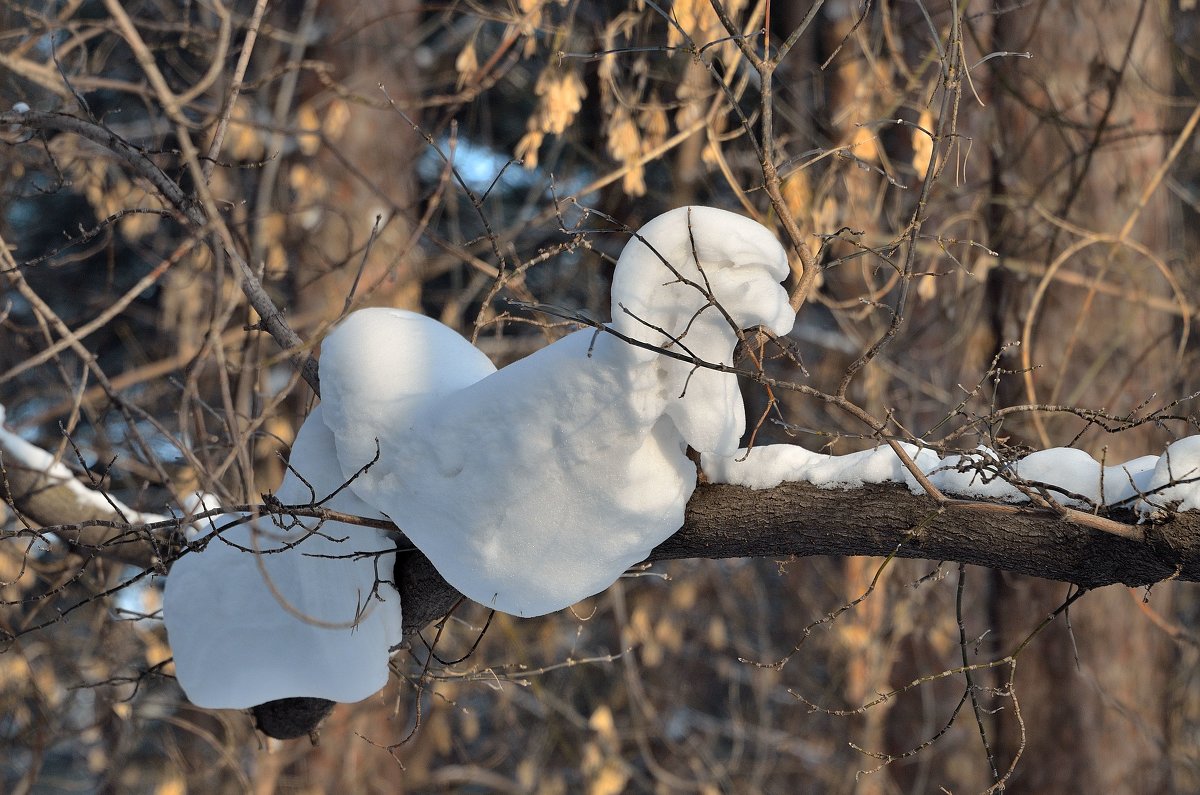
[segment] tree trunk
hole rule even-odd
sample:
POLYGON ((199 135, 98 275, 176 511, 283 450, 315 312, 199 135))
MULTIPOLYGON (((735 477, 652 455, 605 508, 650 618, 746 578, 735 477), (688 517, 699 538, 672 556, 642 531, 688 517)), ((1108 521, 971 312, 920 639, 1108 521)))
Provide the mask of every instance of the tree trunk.
MULTIPOLYGON (((996 342, 1022 341, 1002 359, 1015 371, 1034 365, 1036 372, 1007 377, 1000 387, 1003 404, 1068 402, 1122 413, 1177 385, 1172 315, 1146 307, 1145 297, 1171 298, 1170 287, 1146 256, 1122 244, 1088 243, 1089 236, 1120 236, 1165 251, 1166 206, 1161 189, 1141 208, 1141 193, 1170 144, 1154 133, 1166 124, 1169 109, 1146 100, 1149 91, 1169 83, 1166 38, 1154 4, 1043 3, 1021 15, 1003 13, 996 3, 994 50, 1033 53, 1033 59, 1001 58, 993 60, 993 227, 989 245, 1002 255, 987 284, 996 342)), ((1114 588, 1091 594, 1070 609, 1070 621, 1053 624, 1035 642, 1035 654, 1021 664, 1016 683, 1023 725, 1011 709, 997 714, 1000 769, 1025 749, 1011 785, 1022 792, 1111 791, 1152 794, 1170 790, 1165 694, 1174 651, 1169 638, 1139 611, 1140 594, 1114 588)), ((993 649, 1015 648, 1038 620, 1065 598, 1064 586, 994 571, 992 578, 993 649)), ((1014 442, 1038 446, 1070 443, 1117 461, 1133 450, 1156 452, 1167 439, 1156 429, 1109 438, 1094 430, 1075 441, 1081 425, 1067 418, 1007 423, 1002 432, 1014 442)), ((1170 608, 1172 588, 1154 588, 1153 608, 1170 608)))

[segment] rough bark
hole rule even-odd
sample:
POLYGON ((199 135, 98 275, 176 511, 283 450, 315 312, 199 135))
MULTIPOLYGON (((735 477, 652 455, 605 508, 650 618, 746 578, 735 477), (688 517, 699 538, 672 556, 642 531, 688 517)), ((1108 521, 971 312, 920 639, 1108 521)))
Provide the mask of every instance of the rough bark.
MULTIPOLYGON (((701 484, 688 504, 684 526, 650 553, 649 562, 686 558, 722 559, 740 557, 881 556, 965 563, 1092 588, 1115 584, 1145 587, 1164 580, 1200 581, 1200 512, 1171 513, 1161 520, 1137 525, 1139 518, 1132 510, 1113 511, 1108 518, 1144 530, 1145 541, 1130 540, 1074 523, 1050 510, 984 502, 953 502, 941 508, 931 497, 913 494, 901 484, 872 484, 853 490, 823 489, 804 483, 786 483, 762 491, 724 484, 701 484)), ((95 521, 121 522, 116 513, 100 517, 95 506, 76 506, 69 489, 47 483, 42 475, 13 464, 9 455, 0 477, 0 497, 28 520, 44 527, 95 521)), ((446 584, 420 552, 404 552, 397 557, 397 576, 402 589, 406 631, 414 632, 445 614, 461 596, 446 584)), ((100 535, 87 541, 101 543, 119 531, 105 526, 100 535)), ((122 561, 131 559, 131 551, 118 544, 122 561)))
MULTIPOLYGON (((1175 513, 1164 521, 1147 525, 1147 541, 1136 542, 1065 522, 1052 512, 1017 508, 996 513, 985 504, 951 506, 939 511, 934 501, 897 484, 879 484, 853 490, 821 489, 805 483, 786 483, 774 488, 756 491, 731 485, 700 485, 690 502, 683 527, 654 550, 648 561, 694 558, 841 556, 895 556, 941 562, 961 562, 1092 588, 1115 584, 1144 587, 1168 579, 1200 581, 1200 513, 1175 513)), ((414 632, 446 613, 461 596, 441 579, 423 555, 412 553, 399 557, 396 570, 402 589, 406 631, 414 632)), ((1136 522, 1130 511, 1113 517, 1136 522)))

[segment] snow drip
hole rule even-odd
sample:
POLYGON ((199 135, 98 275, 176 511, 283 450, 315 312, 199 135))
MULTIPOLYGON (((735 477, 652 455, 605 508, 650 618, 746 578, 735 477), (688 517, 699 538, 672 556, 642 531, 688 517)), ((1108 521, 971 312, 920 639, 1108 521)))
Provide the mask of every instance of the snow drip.
MULTIPOLYGON (((596 329, 580 330, 501 370, 456 332, 429 318, 399 309, 369 308, 351 314, 324 340, 320 365, 323 402, 306 420, 293 447, 289 472, 276 495, 285 505, 319 504, 352 515, 390 518, 432 562, 449 583, 476 602, 522 617, 556 611, 603 590, 680 527, 697 478, 686 447, 716 455, 733 455, 745 428, 745 413, 735 375, 694 367, 693 360, 731 365, 738 329, 761 325, 784 336, 795 319, 780 281, 788 275, 787 255, 771 233, 751 219, 708 207, 683 207, 652 220, 627 244, 616 265, 612 290, 613 331, 684 357, 682 362, 596 329)), ((379 530, 306 518, 278 526, 264 519, 229 525, 237 516, 207 520, 196 531, 212 538, 174 564, 168 579, 163 609, 180 682, 191 701, 207 707, 244 707, 295 695, 350 702, 367 697, 386 682, 389 649, 401 640, 400 600, 390 581, 394 544, 379 530)))

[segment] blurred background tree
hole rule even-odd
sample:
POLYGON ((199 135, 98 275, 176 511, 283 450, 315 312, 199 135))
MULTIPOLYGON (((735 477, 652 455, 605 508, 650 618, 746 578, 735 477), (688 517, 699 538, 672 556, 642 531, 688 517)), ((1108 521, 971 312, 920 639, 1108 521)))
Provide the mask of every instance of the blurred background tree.
MULTIPOLYGON (((416 308, 459 329, 503 365, 566 331, 545 317, 512 311, 504 300, 534 300, 608 318, 607 285, 623 235, 571 233, 584 206, 636 227, 668 208, 693 201, 743 211, 778 229, 805 273, 798 242, 817 254, 811 289, 791 336, 807 371, 779 360, 777 374, 832 392, 849 372, 849 398, 921 436, 954 419, 956 447, 1081 447, 1110 464, 1160 449, 1196 427, 1150 423, 1114 436, 1070 413, 1032 410, 981 423, 994 409, 1025 404, 1098 407, 1120 416, 1196 393, 1195 296, 1200 295, 1197 11, 1193 3, 824 3, 519 0, 495 4, 395 1, 6 3, 0 6, 0 101, 92 120, 133 144, 199 200, 310 346, 349 309, 371 304, 416 308), (890 327, 895 305, 903 308, 898 336, 859 372, 852 363, 890 327), (766 84, 752 57, 785 52, 766 84)), ((317 744, 261 740, 247 715, 193 709, 174 685, 158 609, 161 572, 137 557, 72 553, 57 537, 33 534, 8 510, 0 554, 0 630, 20 636, 0 645, 0 774, 5 792, 183 792, 913 792, 986 790, 1022 755, 1007 784, 1020 792, 1200 790, 1197 597, 1186 584, 1089 592, 1031 643, 1009 692, 1007 667, 980 673, 984 741, 956 680, 944 676, 865 710, 875 693, 1013 651, 1068 595, 1068 586, 988 570, 864 558, 671 562, 638 573, 562 615, 527 621, 496 615, 476 647, 488 611, 470 604, 396 656, 394 683, 377 698, 336 708, 317 744), (867 591, 870 596, 816 628, 811 625, 867 591)), ((208 246, 112 151, 74 134, 13 135, 4 144, 0 229, 18 267, 5 272, 0 390, 9 425, 133 505, 155 511, 200 487, 242 504, 278 484, 285 452, 313 397, 258 321, 227 250, 208 246)), ((765 424, 759 438, 845 453, 872 444, 863 423, 818 401, 783 393, 782 424, 765 424)), ((1173 410, 1195 418, 1195 400, 1173 410)))

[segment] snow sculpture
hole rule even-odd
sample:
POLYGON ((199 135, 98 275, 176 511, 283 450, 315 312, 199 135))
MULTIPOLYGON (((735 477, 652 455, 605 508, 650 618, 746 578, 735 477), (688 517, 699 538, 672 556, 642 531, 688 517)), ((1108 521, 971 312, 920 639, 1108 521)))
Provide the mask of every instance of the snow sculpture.
POLYGON ((346 478, 373 460, 377 450, 377 439, 414 430, 411 426, 425 406, 497 372, 492 362, 459 334, 439 322, 413 312, 384 308, 368 308, 352 313, 323 341, 320 365, 325 425, 334 433, 337 457, 347 465, 346 478))
MULTIPOLYGON (((321 360, 325 420, 333 434, 343 479, 351 478, 379 453, 379 459, 350 484, 357 496, 393 520, 454 587, 478 602, 515 615, 534 616, 558 610, 606 588, 678 528, 696 481, 694 464, 684 455, 688 444, 701 451, 732 453, 745 427, 745 415, 735 377, 671 359, 593 329, 579 331, 494 373, 478 351, 434 320, 407 312, 375 309, 354 313, 326 339, 321 360)), ((762 324, 778 334, 788 333, 794 317, 780 282, 788 273, 787 257, 776 239, 757 223, 726 211, 692 206, 671 211, 647 224, 619 257, 613 282, 613 327, 625 335, 710 362, 731 363, 737 335, 729 320, 743 328, 762 324), (704 293, 705 284, 728 317, 704 293)))
MULTIPOLYGON (((324 341, 321 362, 323 403, 309 416, 298 434, 278 500, 293 505, 320 504, 345 513, 393 520, 458 590, 481 603, 524 617, 549 613, 603 590, 679 527, 697 477, 685 447, 724 454, 735 450, 746 420, 735 376, 702 369, 593 330, 580 331, 500 371, 462 337, 433 319, 398 309, 365 309, 351 315, 324 341)), ((287 697, 306 696, 346 702, 366 698, 386 683, 389 649, 401 640, 401 605, 390 581, 395 545, 381 531, 329 521, 299 518, 300 526, 280 529, 264 519, 225 529, 202 550, 179 558, 168 577, 163 609, 180 683, 191 701, 208 708, 241 708, 287 697)), ((621 254, 613 281, 614 329, 627 336, 708 362, 731 364, 738 328, 762 325, 781 335, 790 331, 793 315, 780 282, 789 272, 785 253, 770 232, 747 218, 711 208, 693 207, 672 211, 650 222, 621 254)), ((201 525, 202 533, 233 518, 201 525)))
MULTIPOLYGON (((185 554, 172 567, 165 587, 163 612, 179 682, 191 702, 206 708, 246 708, 276 699, 306 696, 351 703, 367 697, 386 685, 390 648, 403 639, 399 596, 391 583, 396 545, 383 531, 339 522, 300 518, 298 526, 280 528, 266 518, 225 529, 200 552, 185 554)), ((334 441, 318 406, 303 425, 292 448, 289 470, 276 495, 285 505, 306 505, 329 498, 345 481, 335 460, 334 441)), ((335 511, 371 518, 384 518, 346 489, 320 504, 335 511)), ((221 516, 197 522, 197 536, 224 526, 237 517, 221 516)))
MULTIPOLYGON (((760 325, 782 336, 791 330, 796 315, 780 283, 788 274, 787 256, 772 233, 758 223, 729 212, 706 207, 682 207, 653 219, 627 244, 618 261, 611 290, 613 328, 634 339, 692 355, 705 362, 731 364, 737 333, 719 309, 709 305, 700 287, 706 285, 734 323, 742 329, 760 325)), ((654 394, 686 441, 696 450, 726 453, 734 451, 746 426, 744 408, 735 376, 633 348, 628 352, 642 363, 653 362, 659 386, 654 394)))

